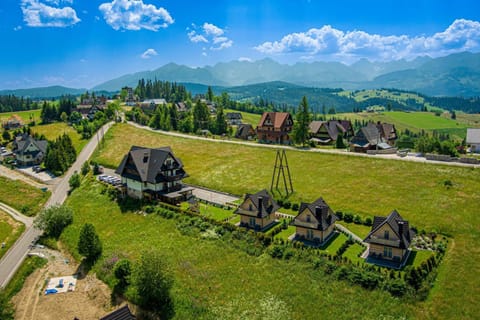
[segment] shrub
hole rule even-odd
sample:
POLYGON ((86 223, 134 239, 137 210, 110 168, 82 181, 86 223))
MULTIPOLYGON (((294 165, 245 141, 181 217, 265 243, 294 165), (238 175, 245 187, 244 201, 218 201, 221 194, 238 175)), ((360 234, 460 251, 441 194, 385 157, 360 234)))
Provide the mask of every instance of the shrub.
POLYGON ((367 217, 364 222, 365 225, 367 226, 371 226, 373 223, 372 218, 368 217, 367 217))
POLYGON ((337 211, 336 214, 336 215, 340 221, 341 220, 343 219, 343 212, 341 211, 337 211))
POLYGON ((284 253, 284 247, 280 245, 274 245, 270 247, 268 251, 269 255, 273 258, 282 258, 284 253))
POLYGON ((297 211, 298 211, 299 207, 299 204, 297 203, 293 203, 292 206, 292 210, 297 211))
POLYGON ((291 202, 289 200, 285 200, 283 203, 283 207, 286 209, 290 209, 291 207, 291 202))
POLYGON ((345 213, 343 217, 343 220, 348 223, 352 222, 353 220, 353 215, 350 213, 345 213))
POLYGON ((362 224, 362 220, 360 216, 359 215, 355 215, 353 221, 355 224, 362 224))

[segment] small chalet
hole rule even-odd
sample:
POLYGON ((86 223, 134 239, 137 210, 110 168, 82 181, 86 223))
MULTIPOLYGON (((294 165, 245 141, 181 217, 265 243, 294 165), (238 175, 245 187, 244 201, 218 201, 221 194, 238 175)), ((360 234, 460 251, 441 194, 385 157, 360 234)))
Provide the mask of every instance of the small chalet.
POLYGON ((229 125, 240 125, 242 122, 242 114, 238 112, 230 112, 226 113, 226 120, 229 125))
POLYGON ((144 198, 155 199, 159 199, 166 202, 175 204, 181 201, 187 200, 191 195, 193 189, 182 184, 182 179, 188 176, 183 168, 183 164, 179 158, 175 157, 170 147, 154 148, 155 149, 132 146, 129 152, 123 159, 116 171, 121 177, 124 190, 129 197, 140 199, 144 198))
POLYGON ((255 130, 254 130, 252 125, 250 124, 240 124, 239 126, 238 124, 237 130, 235 134, 235 138, 246 140, 251 140, 254 138, 255 134, 255 130))
POLYGON ((7 120, 3 123, 3 128, 6 130, 10 130, 17 129, 23 127, 24 124, 23 121, 18 115, 14 114, 7 120))
POLYGON ((314 203, 301 203, 299 210, 299 214, 295 217, 292 224, 296 227, 295 239, 300 240, 304 240, 318 244, 322 244, 332 236, 334 230, 335 222, 338 218, 333 211, 323 199, 319 198, 314 203))
POLYGON ((338 121, 340 120, 331 120, 327 121, 312 121, 309 126, 310 136, 311 134, 311 140, 318 144, 333 144, 337 140, 338 136, 345 138, 351 137, 354 135, 352 127, 350 121, 346 120, 338 121))
POLYGON ((131 87, 123 87, 122 90, 125 90, 127 94, 126 94, 125 98, 125 102, 127 106, 135 106, 137 99, 137 98, 134 94, 133 88, 131 87))
POLYGON ((176 108, 178 113, 183 113, 188 111, 188 109, 187 105, 183 102, 179 102, 175 103, 175 105, 176 108))
POLYGON ((12 152, 15 154, 15 158, 18 164, 23 166, 36 165, 40 164, 43 161, 46 154, 48 143, 46 140, 36 140, 30 136, 26 134, 15 137, 13 144, 12 152))
POLYGON ((256 231, 261 231, 266 229, 275 223, 275 213, 280 208, 279 206, 268 192, 265 190, 260 191, 255 194, 246 194, 245 198, 242 204, 236 209, 235 213, 240 215, 241 219, 240 222, 240 226, 252 229, 256 231))
POLYGON ((350 150, 356 152, 366 152, 369 150, 380 150, 391 149, 393 144, 396 137, 395 129, 393 125, 385 124, 375 124, 370 122, 367 126, 361 128, 355 135, 350 142, 350 150), (387 136, 385 136, 385 132, 388 132, 387 136))
POLYGON ((476 153, 480 153, 480 129, 474 129, 468 128, 467 130, 466 143, 470 148, 471 152, 476 153))
POLYGON ((264 112, 262 117, 256 129, 258 141, 263 143, 286 144, 290 144, 292 143, 291 139, 289 135, 292 130, 293 126, 293 119, 290 113, 284 112, 264 112))
POLYGON ((135 315, 132 314, 128 306, 129 305, 124 305, 124 306, 100 318, 100 320, 134 320, 136 319, 135 315))
POLYGON ((386 217, 375 216, 371 230, 364 241, 369 244, 368 258, 374 263, 381 263, 382 260, 394 263, 393 267, 399 267, 407 260, 409 253, 409 247, 414 234, 412 230, 410 230, 408 221, 404 220, 396 210, 394 210, 386 217))
POLYGON ((140 108, 146 113, 151 113, 155 111, 156 107, 163 105, 166 105, 167 103, 165 99, 161 98, 162 99, 147 99, 140 103, 140 108))

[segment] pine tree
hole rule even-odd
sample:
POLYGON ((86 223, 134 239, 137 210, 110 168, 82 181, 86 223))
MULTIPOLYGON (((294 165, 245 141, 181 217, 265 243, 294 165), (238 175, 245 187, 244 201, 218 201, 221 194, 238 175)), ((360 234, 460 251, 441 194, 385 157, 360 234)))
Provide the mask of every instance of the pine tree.
POLYGON ((300 104, 296 115, 296 119, 293 130, 293 139, 295 143, 302 144, 304 146, 308 138, 309 134, 309 127, 311 120, 307 99, 304 95, 300 104))
POLYGON ((85 223, 82 227, 79 238, 77 247, 80 254, 86 257, 87 261, 93 262, 101 255, 102 251, 102 245, 93 225, 89 223, 85 223))

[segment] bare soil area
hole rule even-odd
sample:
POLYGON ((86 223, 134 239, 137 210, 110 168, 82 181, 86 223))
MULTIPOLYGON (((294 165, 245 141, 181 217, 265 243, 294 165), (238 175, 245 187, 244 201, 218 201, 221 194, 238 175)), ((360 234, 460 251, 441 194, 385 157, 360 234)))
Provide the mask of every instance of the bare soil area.
POLYGON ((71 292, 46 295, 44 292, 49 278, 77 274, 79 265, 72 258, 63 253, 56 251, 45 249, 36 249, 35 252, 44 253, 48 258, 49 262, 41 269, 36 271, 28 277, 22 289, 12 300, 16 309, 15 319, 26 320, 74 319, 75 317, 81 320, 94 319, 98 319, 116 308, 111 306, 110 299, 111 290, 93 275, 89 275, 85 276, 81 273, 79 273, 75 291, 71 292))

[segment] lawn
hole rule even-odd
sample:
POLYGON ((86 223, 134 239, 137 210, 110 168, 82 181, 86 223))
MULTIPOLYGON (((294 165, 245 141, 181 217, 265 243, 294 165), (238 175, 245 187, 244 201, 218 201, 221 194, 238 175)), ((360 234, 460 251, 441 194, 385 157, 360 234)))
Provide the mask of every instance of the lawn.
MULTIPOLYGON (((142 250, 155 248, 163 253, 175 279, 172 293, 175 306, 176 319, 253 319, 262 318, 255 312, 267 312, 272 319, 317 319, 320 312, 328 318, 346 319, 357 318, 375 318, 380 314, 393 318, 412 318, 412 306, 391 296, 380 290, 365 290, 342 281, 338 282, 334 277, 314 270, 312 266, 300 261, 289 261, 274 259, 267 254, 257 257, 251 256, 220 240, 205 239, 181 234, 177 229, 173 219, 168 220, 153 214, 145 216, 122 211, 116 203, 109 200, 107 195, 100 194, 101 186, 96 182, 89 181, 85 183, 68 198, 67 204, 74 209, 74 223, 66 228, 60 239, 68 249, 75 252, 81 226, 87 222, 93 223, 103 243, 104 256, 121 255, 134 259, 138 258, 142 250), (364 302, 368 300, 368 309, 364 302)), ((101 268, 102 260, 93 269, 101 268)))
POLYGON ((61 135, 65 133, 69 135, 72 141, 74 147, 78 155, 89 140, 81 139, 81 135, 77 133, 77 132, 73 127, 69 126, 65 123, 61 122, 57 122, 49 124, 43 125, 39 125, 32 127, 32 132, 45 135, 48 140, 54 140, 61 135))
POLYGON ((233 210, 227 210, 212 205, 208 205, 203 203, 199 203, 200 207, 200 213, 205 216, 208 217, 212 218, 218 221, 222 221, 234 215, 233 210))
POLYGON ((9 215, 3 211, 0 210, 0 244, 5 242, 5 248, 0 248, 0 258, 8 251, 11 246, 18 238, 25 229, 25 226, 21 223, 15 220, 9 215))
MULTIPOLYGON (((453 237, 453 243, 440 268, 435 287, 426 304, 416 305, 417 317, 454 318, 475 318, 480 309, 476 300, 480 295, 480 281, 473 269, 480 257, 480 230, 476 226, 480 225, 480 217, 477 213, 480 199, 480 175, 478 169, 379 159, 303 152, 291 150, 287 154, 295 192, 289 199, 293 202, 312 202, 321 195, 335 211, 353 212, 362 216, 387 215, 395 208, 413 226, 421 230, 441 232, 453 237), (447 180, 452 181, 453 187, 447 188, 443 183, 447 180)), ((175 154, 181 158, 189 175, 187 182, 239 195, 256 192, 264 188, 269 189, 276 151, 272 149, 172 137, 135 128, 126 124, 117 124, 107 132, 106 146, 94 155, 95 160, 109 167, 117 167, 132 144, 150 147, 171 146, 175 154)))
POLYGON ((359 254, 363 253, 366 249, 366 248, 357 243, 353 243, 355 244, 350 245, 347 249, 343 254, 342 256, 347 258, 351 261, 355 263, 359 262, 360 263, 364 263, 365 260, 359 257, 359 254))
POLYGON ((27 215, 32 216, 37 214, 40 209, 42 209, 45 203, 48 199, 50 195, 50 191, 43 192, 39 189, 17 180, 10 180, 0 175, 0 201, 10 206, 27 215))
POLYGON ((371 227, 360 224, 351 223, 347 223, 344 221, 337 221, 336 223, 341 225, 345 227, 356 235, 363 239, 366 237, 371 230, 371 227))
POLYGON ((275 238, 282 239, 286 241, 291 236, 296 233, 296 227, 291 225, 289 225, 287 229, 282 230, 281 232, 276 235, 275 234, 275 238))
POLYGON ((348 239, 346 235, 342 233, 338 233, 333 235, 331 239, 325 244, 322 246, 322 250, 323 250, 327 253, 332 254, 330 255, 335 255, 338 250, 347 240, 348 239))

